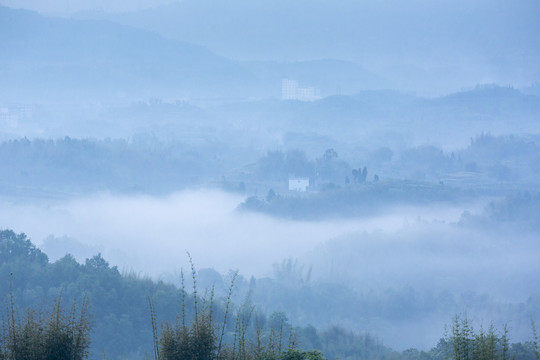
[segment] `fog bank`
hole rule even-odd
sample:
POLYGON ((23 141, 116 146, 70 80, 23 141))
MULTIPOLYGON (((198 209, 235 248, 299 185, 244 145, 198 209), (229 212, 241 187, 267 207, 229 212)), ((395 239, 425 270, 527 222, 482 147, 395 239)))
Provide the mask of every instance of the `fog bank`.
POLYGON ((0 206, 1 227, 10 228, 17 232, 24 232, 37 244, 50 254, 52 260, 61 255, 60 249, 70 252, 81 262, 91 252, 100 251, 107 260, 121 269, 158 277, 175 272, 188 265, 185 250, 190 252, 198 268, 212 267, 223 273, 231 269, 239 269, 244 276, 254 275, 258 277, 270 275, 273 264, 289 257, 301 257, 319 245, 330 239, 364 231, 379 231, 392 232, 420 221, 456 221, 463 210, 459 207, 449 208, 420 207, 397 208, 387 214, 371 218, 311 222, 278 220, 264 215, 236 211, 238 204, 243 201, 243 197, 215 190, 197 190, 181 192, 162 197, 138 196, 123 196, 103 194, 63 201, 42 201, 38 203, 11 203, 4 201, 0 206), (50 235, 64 240, 55 242, 51 240, 50 235))

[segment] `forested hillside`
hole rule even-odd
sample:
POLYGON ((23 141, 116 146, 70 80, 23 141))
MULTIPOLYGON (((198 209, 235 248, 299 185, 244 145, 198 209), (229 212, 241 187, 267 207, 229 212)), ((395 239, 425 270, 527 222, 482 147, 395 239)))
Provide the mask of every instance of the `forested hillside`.
MULTIPOLYGON (((453 325, 454 332, 445 336, 438 345, 428 352, 411 349, 399 353, 383 345, 383 341, 372 334, 357 334, 336 326, 321 331, 310 325, 298 326, 290 321, 284 311, 262 312, 264 310, 289 308, 296 320, 308 319, 324 311, 339 316, 333 309, 353 313, 344 302, 363 307, 367 313, 352 321, 363 321, 368 312, 377 312, 383 317, 403 316, 403 311, 393 312, 386 306, 404 306, 403 298, 396 302, 397 298, 376 299, 370 304, 358 298, 351 290, 331 284, 310 285, 308 280, 293 277, 298 274, 290 263, 276 269, 276 280, 252 280, 247 296, 241 304, 230 303, 234 291, 242 290, 244 281, 231 274, 229 286, 223 284, 220 276, 214 278, 213 287, 204 289, 194 287, 192 293, 187 294, 189 279, 182 288, 130 274, 122 274, 115 266, 111 267, 100 254, 86 260, 84 264, 79 264, 69 254, 53 263, 23 234, 17 234, 10 230, 1 230, 0 235, 0 284, 6 305, 11 303, 17 316, 22 315, 26 308, 43 309, 59 299, 62 306, 69 306, 69 302, 82 303, 88 300, 90 318, 90 358, 129 359, 141 359, 153 355, 154 337, 153 328, 166 337, 172 329, 159 325, 179 319, 183 321, 206 321, 202 317, 209 308, 216 322, 217 332, 223 326, 223 340, 234 345, 239 325, 249 342, 265 338, 267 349, 286 349, 293 343, 306 350, 320 350, 328 359, 426 359, 441 360, 453 352, 452 341, 475 341, 481 345, 491 337, 495 342, 490 351, 500 351, 500 346, 505 346, 507 359, 515 355, 518 360, 538 359, 538 344, 533 331, 530 342, 511 344, 508 331, 501 334, 494 331, 476 333, 472 331, 470 320, 458 318, 453 325), (302 308, 303 316, 297 313, 302 308), (223 323, 228 315, 229 320, 223 323), (298 307, 291 306, 295 302, 298 307)), ((209 271, 197 274, 188 262, 188 271, 203 284, 208 284, 209 271)))

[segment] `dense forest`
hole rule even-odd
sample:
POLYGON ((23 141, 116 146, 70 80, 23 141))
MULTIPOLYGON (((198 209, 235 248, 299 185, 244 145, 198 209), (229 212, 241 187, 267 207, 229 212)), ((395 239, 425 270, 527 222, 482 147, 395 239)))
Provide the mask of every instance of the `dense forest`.
MULTIPOLYGON (((189 261, 187 277, 192 277, 190 292, 187 279, 182 278, 183 287, 179 287, 130 274, 122 274, 98 254, 79 265, 70 254, 50 264, 46 254, 40 250, 23 234, 17 234, 10 230, 2 230, 0 234, 0 280, 7 311, 3 318, 18 326, 36 324, 37 318, 15 319, 29 313, 24 309, 35 309, 44 313, 52 307, 52 314, 63 314, 61 307, 69 307, 70 302, 83 307, 79 324, 72 322, 74 329, 89 327, 89 352, 91 358, 134 359, 153 356, 156 338, 158 348, 182 335, 182 324, 198 324, 199 331, 204 331, 204 326, 210 326, 212 335, 223 341, 223 353, 234 358, 245 358, 233 352, 240 350, 239 333, 243 334, 245 351, 249 348, 251 358, 259 345, 258 351, 272 351, 273 356, 286 359, 290 356, 314 360, 314 350, 320 351, 327 359, 439 359, 456 358, 486 359, 494 357, 478 357, 477 353, 501 353, 501 359, 538 359, 538 340, 533 323, 530 342, 511 343, 508 328, 501 332, 493 328, 474 330, 471 321, 466 318, 449 319, 449 332, 445 334, 441 328, 441 341, 428 352, 412 349, 401 352, 395 351, 384 345, 382 340, 369 333, 360 334, 335 326, 325 329, 318 329, 310 325, 300 326, 291 323, 286 312, 279 311, 268 313, 261 310, 269 305, 258 306, 258 301, 264 299, 269 303, 283 301, 294 303, 307 314, 320 314, 319 306, 349 310, 332 301, 344 301, 334 285, 300 286, 291 283, 291 270, 294 274, 294 265, 289 262, 276 269, 276 280, 257 281, 253 278, 249 285, 252 289, 239 305, 231 300, 238 298, 232 294, 243 283, 236 273, 231 273, 224 293, 219 288, 220 284, 214 282, 211 288, 203 288, 212 273, 197 271, 189 261), (254 287, 263 288, 263 293, 256 294, 254 287), (307 293, 294 295, 293 288, 307 293), (297 295, 297 301, 285 299, 297 295), (300 298, 308 301, 300 304, 300 298)), ((389 317, 400 316, 401 311, 395 314, 379 299, 372 304, 378 307, 389 317)), ((365 309, 370 305, 352 297, 351 302, 365 309)))
POLYGON ((518 190, 536 190, 530 186, 537 181, 539 148, 534 139, 514 136, 494 136, 487 134, 471 139, 469 147, 448 153, 435 146, 423 146, 398 149, 383 147, 367 150, 353 158, 348 154, 343 159, 333 147, 311 158, 303 150, 270 151, 257 158, 244 148, 218 141, 193 144, 178 141, 162 142, 153 137, 143 137, 126 140, 73 139, 68 137, 56 140, 32 139, 11 140, 0 143, 0 156, 3 166, 0 188, 2 195, 34 196, 38 193, 60 198, 83 193, 102 191, 160 194, 196 186, 211 186, 245 194, 263 193, 265 198, 252 198, 244 204, 247 208, 279 215, 298 217, 318 217, 333 214, 343 216, 349 211, 363 213, 375 198, 378 203, 453 201, 490 194, 504 194, 518 190), (290 176, 309 178, 311 190, 319 193, 303 200, 287 195, 287 181, 290 176), (361 205, 354 197, 366 198, 370 204, 361 205), (302 210, 307 208, 323 212, 311 214, 302 210), (249 165, 237 166, 250 161, 249 165), (290 210, 297 205, 299 210, 290 210))

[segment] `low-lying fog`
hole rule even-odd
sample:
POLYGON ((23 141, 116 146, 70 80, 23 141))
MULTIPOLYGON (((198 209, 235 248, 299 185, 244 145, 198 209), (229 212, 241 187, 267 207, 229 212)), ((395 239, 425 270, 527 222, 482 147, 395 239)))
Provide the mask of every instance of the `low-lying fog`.
MULTIPOLYGON (((330 239, 359 231, 378 231, 393 232, 420 219, 427 221, 457 221, 464 209, 460 207, 446 208, 397 208, 385 215, 372 218, 310 222, 280 220, 265 215, 236 211, 237 206, 245 199, 241 196, 215 190, 198 190, 181 192, 162 197, 138 196, 124 196, 103 194, 63 201, 41 202, 37 204, 17 204, 3 203, 0 208, 0 217, 16 231, 25 232, 32 240, 46 251, 51 239, 42 243, 50 234, 56 237, 67 237, 101 252, 112 264, 155 276, 185 266, 187 259, 185 251, 190 251, 198 267, 213 267, 222 272, 238 268, 244 275, 268 276, 273 264, 287 257, 298 257, 330 239)), ((64 254, 50 254, 51 261, 64 254)), ((77 259, 85 261, 77 254, 73 254, 77 259)))
MULTIPOLYGON (((69 251, 80 262, 100 252, 107 261, 122 270, 178 283, 180 269, 189 269, 186 251, 190 253, 198 269, 213 268, 225 275, 230 269, 239 270, 244 279, 274 276, 274 265, 282 263, 286 259, 297 259, 302 276, 313 284, 340 283, 357 292, 362 300, 380 298, 404 306, 398 296, 419 297, 417 307, 426 299, 437 304, 446 296, 459 298, 457 307, 434 312, 427 309, 407 320, 389 323, 376 317, 357 322, 340 319, 339 324, 360 331, 372 331, 398 350, 413 346, 429 349, 442 335, 443 324, 451 319, 449 311, 460 311, 459 306, 466 306, 471 296, 471 307, 478 306, 477 296, 487 296, 497 303, 524 303, 540 286, 538 257, 540 246, 534 233, 488 229, 459 223, 463 212, 481 213, 489 199, 472 203, 395 207, 384 214, 366 218, 352 218, 339 220, 307 221, 280 220, 269 216, 236 210, 245 197, 217 190, 200 189, 180 192, 163 197, 117 195, 106 193, 66 200, 13 201, 5 200, 0 204, 0 220, 16 232, 24 232, 55 261, 69 251)), ((517 338, 525 338, 528 330, 524 316, 508 319, 508 313, 495 306, 484 310, 476 308, 470 310, 482 321, 513 321, 511 325, 517 338)), ((322 328, 332 324, 313 315, 309 319, 322 328)))
MULTIPOLYGON (((395 208, 383 215, 365 218, 311 222, 280 220, 264 215, 238 211, 237 207, 244 197, 215 190, 191 190, 160 197, 103 194, 61 201, 42 201, 38 203, 16 203, 3 202, 0 208, 0 218, 17 232, 24 232, 54 260, 70 252, 80 261, 99 252, 112 264, 123 270, 165 278, 188 266, 185 251, 190 252, 198 268, 212 267, 223 273, 236 268, 245 276, 271 276, 272 265, 290 257, 314 264, 314 273, 321 277, 335 277, 355 283, 354 279, 362 279, 367 286, 386 278, 387 286, 419 282, 414 279, 436 283, 444 282, 463 286, 462 276, 480 263, 484 267, 479 273, 489 274, 489 268, 506 268, 502 257, 515 255, 519 244, 512 244, 514 251, 509 253, 507 244, 498 246, 486 236, 457 229, 450 224, 457 222, 465 209, 474 212, 482 208, 482 203, 449 206, 403 207, 395 208), (442 278, 434 280, 435 273, 442 278)), ((521 263, 529 261, 533 253, 519 254, 521 263)), ((530 271, 532 264, 521 268, 530 271)), ((507 272, 507 277, 512 278, 511 272, 507 272)))

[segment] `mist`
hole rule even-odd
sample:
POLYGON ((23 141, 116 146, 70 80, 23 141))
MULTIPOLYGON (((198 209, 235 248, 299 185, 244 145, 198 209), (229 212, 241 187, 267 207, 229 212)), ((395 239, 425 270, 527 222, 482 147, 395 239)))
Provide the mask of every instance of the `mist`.
POLYGON ((63 289, 76 298, 89 290, 99 313, 94 354, 107 346, 112 359, 142 359, 151 351, 151 335, 143 323, 140 306, 152 293, 159 308, 172 319, 183 282, 180 273, 194 271, 188 280, 216 298, 216 315, 227 298, 238 308, 253 306, 256 319, 280 319, 300 333, 302 350, 323 350, 325 358, 356 359, 365 357, 370 340, 380 358, 417 359, 441 360, 444 326, 463 313, 482 327, 508 325, 519 349, 530 347, 530 321, 540 321, 540 32, 538 1, 357 1, 259 0, 22 1, 0 0, 0 105, 0 235, 0 290, 7 294, 13 272, 17 306, 35 307, 63 289), (4 250, 17 243, 24 251, 4 250), (235 286, 226 285, 238 270, 235 286), (126 293, 134 301, 124 307, 126 293))
MULTIPOLYGON (((42 242, 51 235, 58 238, 65 237, 99 252, 113 264, 124 270, 145 274, 158 278, 186 267, 187 262, 186 251, 190 253, 199 268, 212 267, 223 273, 238 269, 242 275, 261 277, 271 275, 273 265, 288 257, 302 258, 329 240, 361 232, 384 232, 388 234, 425 222, 456 222, 461 214, 460 208, 424 207, 407 207, 392 209, 388 213, 368 218, 320 221, 316 222, 283 220, 260 214, 238 211, 237 207, 245 199, 240 196, 216 190, 191 190, 160 197, 144 196, 122 196, 110 194, 103 194, 61 201, 42 201, 37 204, 16 204, 4 202, 0 210, 0 216, 5 224, 10 224, 17 231, 24 232, 37 244, 47 250, 52 241, 42 242)), ((85 260, 76 253, 72 253, 80 262, 85 260)), ((316 267, 320 272, 325 273, 327 269, 316 267)))
POLYGON ((119 12, 139 11, 140 10, 170 3, 179 0, 146 0, 128 1, 124 0, 102 1, 72 0, 65 1, 63 0, 49 0, 45 1, 33 0, 3 0, 0 4, 10 7, 28 9, 40 12, 46 14, 67 15, 83 11, 119 12))

